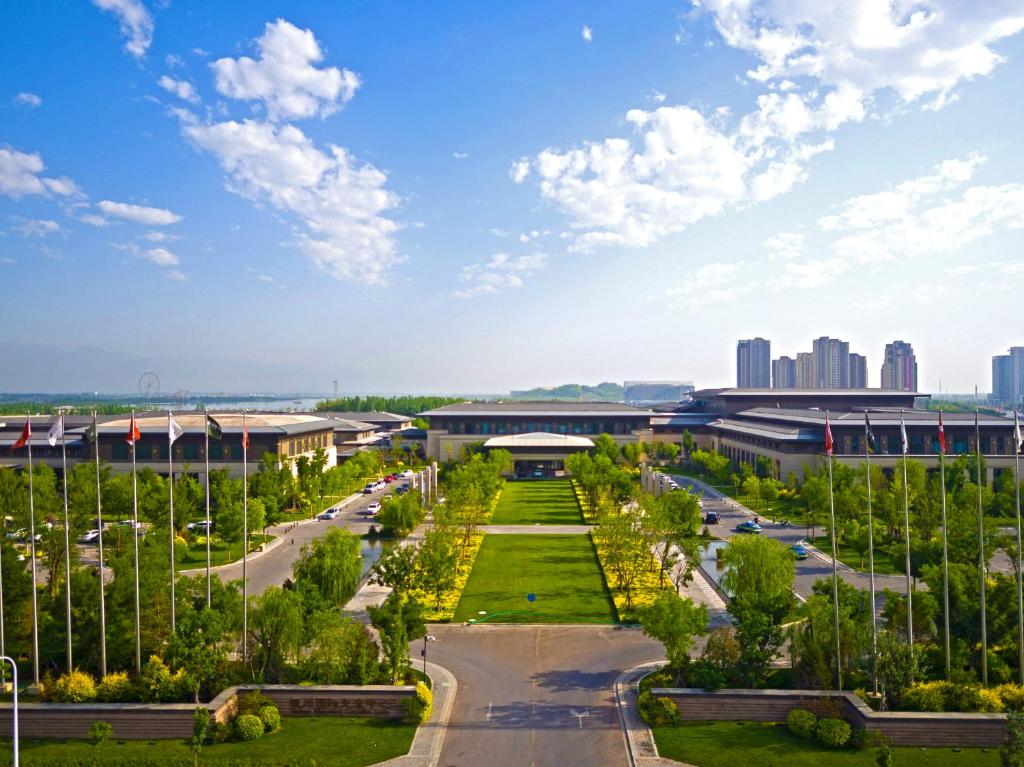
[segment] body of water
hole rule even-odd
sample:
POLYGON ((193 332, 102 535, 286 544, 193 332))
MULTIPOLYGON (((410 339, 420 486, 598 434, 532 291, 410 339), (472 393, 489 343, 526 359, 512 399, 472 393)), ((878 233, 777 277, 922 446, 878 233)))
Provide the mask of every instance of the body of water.
POLYGON ((707 575, 721 588, 721 579, 726 570, 725 564, 719 557, 719 552, 727 547, 728 542, 718 540, 709 542, 701 551, 700 559, 702 568, 707 575))
POLYGON ((360 539, 360 553, 362 558, 361 563, 362 568, 361 575, 365 575, 369 570, 380 558, 385 550, 396 544, 394 540, 367 539, 360 539))

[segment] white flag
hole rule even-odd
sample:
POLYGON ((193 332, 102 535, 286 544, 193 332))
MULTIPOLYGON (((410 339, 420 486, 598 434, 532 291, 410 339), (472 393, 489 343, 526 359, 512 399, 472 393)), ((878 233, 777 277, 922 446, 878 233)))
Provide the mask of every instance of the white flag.
POLYGON ((170 411, 168 411, 168 429, 169 443, 171 444, 184 433, 182 428, 174 419, 170 411))
POLYGON ((56 446, 57 442, 61 439, 64 433, 64 418, 61 414, 56 421, 51 426, 48 432, 47 437, 50 446, 56 446))
POLYGON ((908 451, 908 439, 907 435, 902 411, 901 412, 901 433, 902 451, 903 455, 907 455, 908 451))
POLYGON ((1014 434, 1016 445, 1016 451, 1019 453, 1024 445, 1024 439, 1022 436, 1019 420, 1019 415, 1017 411, 1014 412, 1015 421, 1014 434))

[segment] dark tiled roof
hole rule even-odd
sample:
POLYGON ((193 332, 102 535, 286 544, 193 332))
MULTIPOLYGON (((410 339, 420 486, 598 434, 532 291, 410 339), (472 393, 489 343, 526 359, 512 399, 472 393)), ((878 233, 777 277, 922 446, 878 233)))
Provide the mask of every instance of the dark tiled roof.
POLYGON ((498 402, 470 402, 453 404, 420 413, 423 417, 450 416, 503 416, 520 414, 531 416, 631 416, 642 417, 651 415, 651 410, 610 402, 517 401, 500 401, 498 402))

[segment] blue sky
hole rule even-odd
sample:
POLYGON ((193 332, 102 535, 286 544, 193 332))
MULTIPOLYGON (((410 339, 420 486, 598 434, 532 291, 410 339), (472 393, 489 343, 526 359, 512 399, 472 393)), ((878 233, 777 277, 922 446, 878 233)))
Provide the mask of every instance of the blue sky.
POLYGON ((807 350, 816 335, 840 336, 868 358, 870 383, 877 386, 883 345, 897 337, 915 344, 925 390, 988 390, 991 355, 1024 341, 1019 319, 1024 214, 1022 2, 843 3, 839 10, 788 0, 611 3, 207 3, 85 0, 3 5, 0 22, 10 33, 0 51, 0 301, 5 308, 0 390, 131 390, 139 372, 156 368, 166 389, 327 391, 336 377, 342 390, 491 392, 572 381, 685 378, 707 386, 732 382, 735 339, 759 335, 772 339, 774 356, 807 350))

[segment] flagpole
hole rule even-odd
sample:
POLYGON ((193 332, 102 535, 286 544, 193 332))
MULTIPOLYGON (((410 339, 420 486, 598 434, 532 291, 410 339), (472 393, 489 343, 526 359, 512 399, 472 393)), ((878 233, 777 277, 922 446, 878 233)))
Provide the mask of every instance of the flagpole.
POLYGON ((940 425, 940 475, 942 519, 943 569, 943 598, 945 653, 945 669, 947 682, 951 676, 951 643, 949 605, 948 535, 946 488, 945 482, 944 459, 946 450, 944 426, 942 422, 942 412, 940 409, 939 413, 940 425))
POLYGON ((101 657, 100 664, 101 676, 106 676, 107 672, 105 599, 103 540, 103 532, 104 524, 102 519, 100 470, 98 425, 96 411, 93 412, 93 425, 95 460, 97 504, 98 547, 99 567, 100 611, 101 657))
POLYGON ((1019 413, 1015 409, 1014 414, 1015 424, 1014 443, 1015 465, 1015 499, 1017 530, 1017 587, 1018 609, 1018 622, 1019 678, 1024 685, 1024 584, 1022 584, 1022 534, 1020 486, 1020 469, 1019 465, 1020 451, 1020 436, 1019 413))
POLYGON ((877 618, 873 539, 873 523, 872 500, 870 456, 870 449, 872 440, 868 414, 865 412, 865 452, 868 524, 869 562, 869 579, 871 614, 872 640, 872 669, 873 693, 878 694, 877 661, 877 618))
POLYGON ((243 410, 243 436, 242 440, 243 454, 243 570, 242 586, 243 606, 243 623, 242 650, 243 662, 247 662, 247 557, 249 540, 248 536, 247 509, 247 497, 248 493, 247 482, 247 459, 248 437, 246 415, 243 410))
POLYGON ((70 532, 68 502, 68 481, 66 451, 65 420, 63 412, 59 415, 61 435, 64 503, 65 562, 66 586, 66 646, 67 668, 69 672, 73 669, 72 644, 72 615, 70 553, 70 532))
POLYGON ((169 513, 170 563, 170 619, 171 633, 175 634, 176 626, 175 581, 175 538, 173 486, 174 482, 173 461, 173 441, 172 414, 168 408, 168 438, 169 442, 168 461, 169 513))
POLYGON ((905 527, 904 531, 905 539, 905 565, 907 596, 907 638, 912 658, 914 650, 913 640, 912 583, 910 541, 909 498, 907 465, 908 461, 908 441, 904 419, 904 411, 900 410, 902 452, 903 456, 903 479, 905 527))
POLYGON ((137 428, 134 411, 132 411, 131 424, 131 435, 133 490, 133 513, 132 526, 134 553, 134 571, 135 581, 134 586, 135 608, 135 639, 136 673, 141 674, 141 627, 140 614, 141 610, 140 601, 140 569, 138 539, 138 504, 136 459, 137 447, 137 428))
POLYGON ((29 438, 27 443, 28 453, 29 491, 30 529, 30 544, 31 566, 33 641, 33 672, 34 684, 38 689, 39 681, 39 658, 37 598, 36 550, 35 543, 35 524, 32 461, 31 432, 31 415, 27 416, 29 429, 29 438))
POLYGON ((988 680, 987 655, 986 600, 986 565, 984 549, 984 528, 982 500, 981 453, 979 410, 975 409, 975 434, 977 484, 979 547, 980 610, 981 628, 982 653, 981 657, 983 685, 987 686, 988 680))
POLYGON ((205 460, 205 496, 206 526, 205 530, 206 544, 206 600, 208 608, 212 607, 211 584, 211 557, 210 548, 211 526, 210 514, 209 447, 209 418, 208 411, 204 406, 204 424, 205 446, 204 454, 205 460))
POLYGON ((833 447, 830 428, 828 420, 829 413, 826 409, 826 431, 827 435, 826 448, 829 476, 832 560, 833 599, 834 607, 834 620, 836 655, 836 672, 837 690, 842 690, 841 652, 840 643, 839 606, 837 563, 837 547, 833 487, 833 447))

